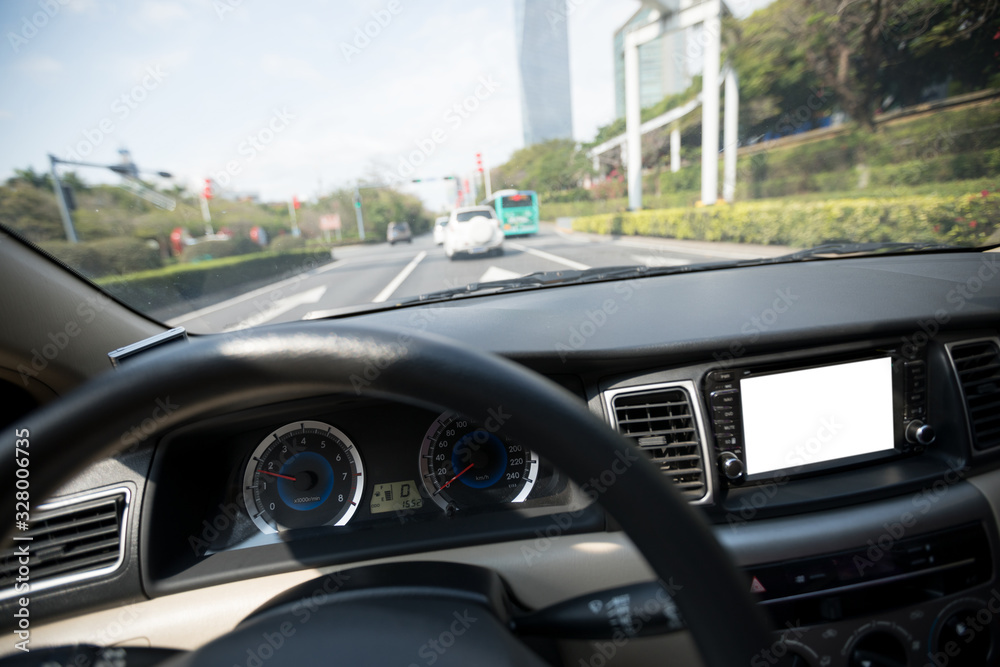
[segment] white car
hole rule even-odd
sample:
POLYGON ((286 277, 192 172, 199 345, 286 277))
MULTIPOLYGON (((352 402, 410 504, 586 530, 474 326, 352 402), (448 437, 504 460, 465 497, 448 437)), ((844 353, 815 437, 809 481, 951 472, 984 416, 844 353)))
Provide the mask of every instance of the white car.
POLYGON ((446 255, 451 259, 461 253, 470 255, 489 254, 503 254, 504 233, 493 209, 485 206, 459 207, 451 213, 444 235, 444 247, 446 255))
POLYGON ((436 218, 434 227, 433 228, 433 239, 436 245, 441 245, 444 243, 445 235, 445 231, 449 220, 449 216, 443 216, 436 218))

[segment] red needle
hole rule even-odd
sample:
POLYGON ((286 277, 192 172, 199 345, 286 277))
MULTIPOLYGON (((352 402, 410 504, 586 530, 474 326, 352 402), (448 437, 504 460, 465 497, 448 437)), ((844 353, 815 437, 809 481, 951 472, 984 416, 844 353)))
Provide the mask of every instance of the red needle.
POLYGON ((467 467, 453 477, 444 484, 436 491, 434 495, 446 489, 449 485, 474 466, 471 462, 467 467))
POLYGON ((284 479, 292 481, 296 481, 295 477, 288 476, 280 474, 267 471, 261 470, 261 473, 284 479))

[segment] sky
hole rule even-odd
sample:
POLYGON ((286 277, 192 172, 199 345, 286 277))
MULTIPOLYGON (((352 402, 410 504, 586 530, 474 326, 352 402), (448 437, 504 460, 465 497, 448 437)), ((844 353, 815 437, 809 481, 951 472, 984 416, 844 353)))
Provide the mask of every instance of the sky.
MULTIPOLYGON (((174 181, 198 192, 208 176, 233 192, 255 193, 265 200, 309 199, 360 180, 385 180, 391 174, 426 179, 472 172, 477 151, 491 167, 504 163, 522 144, 512 0, 318 0, 280 3, 263 0, 6 0, 0 3, 0 23, 5 39, 0 52, 0 178, 7 179, 17 167, 47 170, 49 152, 60 158, 107 164, 119 161, 118 149, 128 148, 140 169, 172 172, 174 181)), ((639 6, 638 0, 567 0, 574 139, 591 141, 598 127, 614 120, 612 35, 639 6)), ((450 199, 450 184, 441 181, 406 186, 433 206, 450 199)), ((117 182, 108 170, 82 168, 77 171, 87 182, 117 182)))

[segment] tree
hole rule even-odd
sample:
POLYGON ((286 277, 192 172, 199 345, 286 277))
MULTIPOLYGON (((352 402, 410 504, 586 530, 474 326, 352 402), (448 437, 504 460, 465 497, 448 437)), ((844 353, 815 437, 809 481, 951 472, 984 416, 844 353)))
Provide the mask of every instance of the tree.
POLYGON ((515 152, 507 162, 494 170, 496 176, 493 183, 494 189, 513 188, 546 192, 572 189, 578 187, 579 183, 591 170, 590 163, 584 152, 571 139, 556 139, 526 147, 515 152))
POLYGON ((12 184, 0 186, 0 224, 18 232, 34 243, 50 240, 65 239, 65 232, 53 192, 32 185, 26 180, 12 179, 12 184))
MULTIPOLYGON (((847 114, 865 128, 873 129, 875 117, 893 81, 885 74, 902 66, 913 68, 912 58, 914 45, 926 55, 946 45, 953 45, 967 39, 986 25, 995 25, 995 0, 806 0, 802 4, 788 6, 788 38, 802 45, 806 64, 823 85, 833 90, 840 105, 847 114)), ((944 62, 943 54, 937 53, 937 62, 944 62)))

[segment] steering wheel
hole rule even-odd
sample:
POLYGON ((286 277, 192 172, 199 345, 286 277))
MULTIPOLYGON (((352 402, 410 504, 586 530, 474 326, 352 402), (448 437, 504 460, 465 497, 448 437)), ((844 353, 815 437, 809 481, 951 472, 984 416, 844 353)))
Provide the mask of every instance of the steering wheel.
MULTIPOLYGON (((124 448, 122 433, 150 416, 157 400, 167 397, 180 408, 158 421, 158 433, 210 414, 310 396, 346 392, 453 410, 472 416, 498 406, 511 416, 503 427, 508 435, 528 444, 580 485, 613 470, 614 482, 603 486, 597 501, 616 519, 663 582, 670 581, 672 594, 707 665, 715 667, 749 664, 766 649, 767 623, 747 592, 745 583, 703 519, 646 458, 634 456, 634 446, 608 427, 575 397, 548 380, 512 362, 444 338, 339 322, 310 322, 205 337, 149 353, 116 372, 109 372, 28 417, 23 425, 31 431, 31 497, 46 497, 86 465, 124 448), (622 473, 621 461, 633 461, 622 473)), ((275 650, 266 666, 302 664, 302 655, 316 655, 309 663, 339 657, 351 645, 351 660, 372 664, 427 664, 405 637, 428 638, 455 623, 455 598, 427 592, 408 600, 392 595, 354 595, 346 604, 330 605, 327 620, 297 626, 295 636, 281 637, 283 646, 308 650, 275 650)), ((437 664, 544 664, 495 618, 472 625, 477 640, 456 642, 456 650, 434 658, 437 664)), ((265 636, 253 616, 247 623, 199 650, 183 656, 178 664, 211 664, 219 655, 243 664, 248 642, 265 636)), ((15 438, 12 427, 0 439, 0 477, 4 507, 15 507, 15 438)), ((281 610, 260 617, 280 629, 281 610)), ((13 524, 7 523, 5 537, 13 535, 13 524)))

